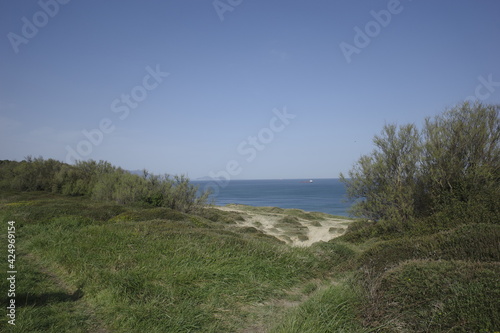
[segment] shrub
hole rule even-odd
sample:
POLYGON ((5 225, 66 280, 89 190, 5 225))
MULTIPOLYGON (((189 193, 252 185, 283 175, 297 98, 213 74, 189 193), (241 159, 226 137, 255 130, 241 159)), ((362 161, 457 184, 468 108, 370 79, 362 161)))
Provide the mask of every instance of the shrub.
POLYGON ((369 155, 362 156, 349 172, 347 177, 341 174, 341 179, 346 185, 348 198, 356 201, 351 210, 353 215, 374 220, 391 220, 408 223, 418 218, 426 217, 441 213, 450 216, 468 219, 483 219, 483 222, 500 221, 500 121, 500 106, 465 102, 432 119, 426 119, 424 128, 420 131, 413 125, 385 125, 381 135, 374 138, 375 150, 369 155))
POLYGON ((476 224, 474 225, 464 225, 455 229, 438 233, 432 235, 417 237, 405 237, 377 243, 363 253, 359 259, 360 266, 374 274, 379 274, 393 267, 406 260, 413 259, 454 260, 487 261, 500 261, 500 226, 489 224, 476 224))
POLYGON ((197 212, 198 215, 207 219, 213 222, 219 222, 227 224, 235 224, 235 221, 244 221, 244 217, 240 213, 236 212, 228 211, 223 211, 216 208, 205 208, 197 212))
POLYGON ((500 283, 498 279, 500 272, 500 264, 475 262, 412 260, 404 263, 384 274, 373 294, 372 303, 366 308, 367 324, 373 326, 383 327, 382 332, 399 332, 403 331, 420 332, 496 332, 500 326, 500 283))
POLYGON ((24 162, 0 161, 0 188, 22 191, 47 191, 72 196, 87 196, 96 201, 113 202, 121 204, 144 204, 159 207, 165 207, 184 212, 195 212, 206 205, 209 192, 198 194, 198 188, 192 184, 186 176, 175 176, 171 179, 169 175, 159 176, 153 175, 145 171, 143 177, 135 175, 116 167, 105 161, 77 161, 75 165, 70 165, 50 159, 27 157, 24 162))

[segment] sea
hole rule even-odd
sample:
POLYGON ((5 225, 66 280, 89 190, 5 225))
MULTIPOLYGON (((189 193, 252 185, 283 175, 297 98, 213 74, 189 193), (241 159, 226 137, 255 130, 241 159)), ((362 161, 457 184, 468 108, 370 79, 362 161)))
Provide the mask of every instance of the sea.
POLYGON ((295 208, 307 211, 313 211, 322 212, 334 215, 344 216, 348 216, 348 209, 352 203, 346 202, 346 191, 343 183, 338 179, 281 179, 279 180, 234 180, 222 182, 218 184, 214 181, 194 181, 193 183, 200 186, 200 190, 211 189, 213 193, 210 198, 216 205, 241 204, 255 206, 267 206, 285 208, 295 208))

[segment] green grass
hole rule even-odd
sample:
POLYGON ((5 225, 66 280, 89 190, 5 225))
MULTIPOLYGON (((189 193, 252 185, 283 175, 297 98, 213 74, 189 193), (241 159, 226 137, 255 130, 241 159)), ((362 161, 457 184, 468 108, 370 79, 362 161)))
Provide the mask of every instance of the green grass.
MULTIPOLYGON (((457 227, 431 234, 411 237, 403 232, 398 239, 393 237, 389 240, 372 239, 361 246, 362 250, 358 252, 353 263, 361 273, 359 278, 365 292, 366 303, 363 312, 364 324, 379 332, 498 332, 500 327, 500 245, 500 226, 496 224, 478 224, 461 224, 457 227)), ((341 237, 334 242, 346 241, 341 237)))
MULTIPOLYGON (((499 280, 500 272, 500 228, 497 224, 445 222, 430 233, 430 227, 411 226, 404 231, 397 223, 354 222, 344 236, 306 248, 289 246, 255 227, 239 227, 235 224, 247 213, 280 216, 279 226, 294 237, 305 235, 300 219, 306 218, 309 223, 321 222, 322 214, 268 207, 263 208, 243 206, 244 213, 226 212, 210 207, 194 215, 168 209, 98 203, 81 197, 61 196, 43 193, 11 193, 0 193, 0 247, 7 248, 7 221, 16 220, 17 311, 16 329, 8 325, 6 315, 0 318, 1 332, 329 332, 495 332, 500 330, 499 280)), ((7 279, 1 278, 0 290, 8 290, 7 279)), ((7 305, 6 293, 2 291, 2 304, 7 305)))
POLYGON ((398 332, 402 331, 421 332, 498 332, 500 313, 500 263, 486 263, 455 261, 440 261, 414 260, 407 262, 384 274, 379 285, 374 291, 377 309, 373 309, 374 322, 378 321, 384 325, 384 332, 398 332))
MULTIPOLYGON (((313 251, 289 247, 270 237, 262 237, 261 232, 255 229, 236 232, 229 229, 222 213, 222 222, 213 222, 204 217, 183 214, 166 209, 145 209, 107 205, 69 197, 47 197, 42 195, 39 200, 10 203, 4 198, 1 213, 1 220, 4 226, 9 219, 17 222, 18 247, 25 257, 35 258, 41 268, 18 283, 21 294, 31 293, 37 302, 28 302, 25 318, 33 318, 23 324, 44 331, 49 325, 52 331, 71 332, 73 323, 81 332, 90 331, 94 316, 105 329, 114 332, 231 332, 245 325, 253 304, 283 297, 287 290, 310 279, 327 275, 313 251), (81 299, 70 298, 75 289, 82 293, 81 299), (36 326, 37 318, 43 318, 40 327, 36 326), (52 282, 52 289, 43 286, 52 282), (60 282, 69 287, 61 289, 60 282)), ((35 270, 34 266, 19 259, 19 271, 35 270)))
POLYGON ((413 259, 452 260, 464 260, 489 262, 496 261, 500 261, 500 225, 484 224, 474 224, 470 225, 465 225, 446 231, 444 231, 431 235, 416 237, 403 237, 386 241, 381 241, 376 243, 371 247, 364 251, 359 260, 361 266, 365 269, 375 272, 382 272, 406 260, 413 259))
POLYGON ((337 284, 330 285, 314 291, 311 297, 297 307, 292 309, 281 319, 280 323, 269 331, 273 333, 308 333, 331 332, 365 332, 357 320, 357 312, 360 304, 361 298, 358 291, 352 287, 354 281, 344 280, 337 284))
MULTIPOLYGON (((36 262, 25 255, 17 256, 16 264, 19 270, 16 283, 16 328, 6 324, 6 320, 2 319, 1 325, 10 329, 5 331, 19 332, 92 332, 95 327, 94 318, 83 300, 83 294, 76 287, 64 285, 49 272, 42 269, 36 262)), ((0 285, 3 291, 7 288, 3 280, 0 285)), ((6 303, 7 299, 3 299, 2 305, 6 303)))

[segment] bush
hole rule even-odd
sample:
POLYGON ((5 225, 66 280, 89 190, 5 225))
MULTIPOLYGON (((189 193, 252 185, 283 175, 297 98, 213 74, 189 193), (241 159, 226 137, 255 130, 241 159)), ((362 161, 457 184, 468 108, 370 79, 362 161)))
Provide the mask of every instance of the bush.
POLYGON ((500 275, 500 264, 475 262, 414 260, 406 262, 384 274, 379 284, 374 290, 371 305, 366 308, 367 324, 374 327, 383 327, 381 331, 388 332, 493 332, 500 328, 500 283, 498 279, 500 275))
POLYGON ((36 158, 28 157, 24 162, 0 161, 0 187, 4 189, 12 189, 20 191, 47 191, 72 196, 87 196, 96 201, 105 202, 115 202, 121 204, 144 204, 159 207, 165 207, 184 212, 195 212, 206 205, 209 192, 198 194, 198 187, 192 185, 186 176, 175 176, 171 179, 169 175, 159 176, 153 175, 145 171, 143 177, 135 175, 116 167, 105 161, 79 161, 74 165, 70 165, 50 159, 36 158))
POLYGON ((351 210, 353 215, 374 220, 391 220, 408 223, 417 219, 442 213, 446 215, 466 219, 483 219, 483 222, 500 221, 500 131, 500 106, 486 105, 466 102, 432 119, 426 119, 424 128, 420 131, 413 125, 385 125, 381 135, 374 138, 375 150, 369 155, 362 156, 349 172, 347 177, 341 174, 341 180, 346 184, 348 198, 356 201, 351 210))
POLYGON ((500 226, 489 224, 477 224, 473 225, 464 225, 455 229, 438 233, 433 235, 423 236, 417 238, 413 237, 406 237, 377 243, 363 253, 359 259, 359 265, 373 274, 379 274, 397 265, 403 261, 411 259, 456 260, 485 261, 485 262, 500 261, 500 226))
POLYGON ((196 213, 200 216, 209 220, 213 222, 218 222, 228 224, 235 224, 235 221, 244 221, 243 217, 240 213, 231 211, 223 211, 216 208, 205 208, 196 213))

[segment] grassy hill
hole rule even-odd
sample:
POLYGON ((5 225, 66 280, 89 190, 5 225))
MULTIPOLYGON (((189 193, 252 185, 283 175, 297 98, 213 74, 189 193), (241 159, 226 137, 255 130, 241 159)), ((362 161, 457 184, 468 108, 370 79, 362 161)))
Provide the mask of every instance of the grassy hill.
POLYGON ((346 185, 347 197, 355 200, 351 212, 364 220, 353 220, 293 209, 231 205, 221 208, 206 205, 210 192, 201 192, 185 176, 155 175, 144 170, 139 176, 103 161, 80 161, 72 165, 49 159, 27 157, 25 161, 0 161, 0 247, 5 250, 0 287, 4 309, 14 300, 10 291, 15 284, 16 325, 10 325, 8 316, 0 317, 0 332, 241 332, 315 333, 320 332, 500 332, 500 106, 465 102, 425 122, 421 130, 413 124, 384 126, 382 133, 374 138, 375 150, 369 155, 363 155, 343 180, 346 185), (15 239, 15 283, 9 272, 15 239))
MULTIPOLYGON (((234 228, 234 219, 239 219, 234 213, 208 209, 199 215, 191 215, 165 208, 144 208, 97 202, 84 198, 32 192, 28 193, 2 193, 0 205, 0 218, 6 232, 8 221, 16 220, 18 281, 16 293, 17 311, 16 332, 243 332, 270 330, 288 309, 306 298, 317 288, 328 286, 332 277, 331 262, 323 260, 320 254, 310 249, 291 247, 276 239, 260 232, 243 229, 239 232, 234 228)), ((3 331, 10 328, 5 315, 0 322, 3 331)), ((2 231, 2 248, 7 249, 6 235, 2 231)), ((8 290, 7 280, 2 278, 1 289, 8 290)))
MULTIPOLYGON (((15 330, 3 315, 0 322, 1 331, 24 332, 303 332, 492 332, 500 331, 500 262, 500 226, 491 224, 464 224, 433 232, 426 230, 413 235, 393 233, 390 239, 376 236, 381 224, 353 222, 345 235, 326 242, 316 243, 309 247, 296 247, 263 232, 256 223, 253 227, 238 227, 237 222, 245 220, 244 213, 207 208, 195 214, 189 214, 162 207, 145 207, 92 201, 84 197, 75 197, 37 192, 3 192, 0 196, 1 248, 7 249, 7 221, 16 221, 17 313, 15 330)), ((247 214, 284 214, 279 223, 295 223, 299 219, 309 219, 312 226, 319 216, 294 210, 280 210, 269 208, 247 208, 247 214)), ((1 279, 0 290, 8 290, 8 280, 1 279)), ((5 293, 1 293, 5 305, 8 300, 5 293)))

